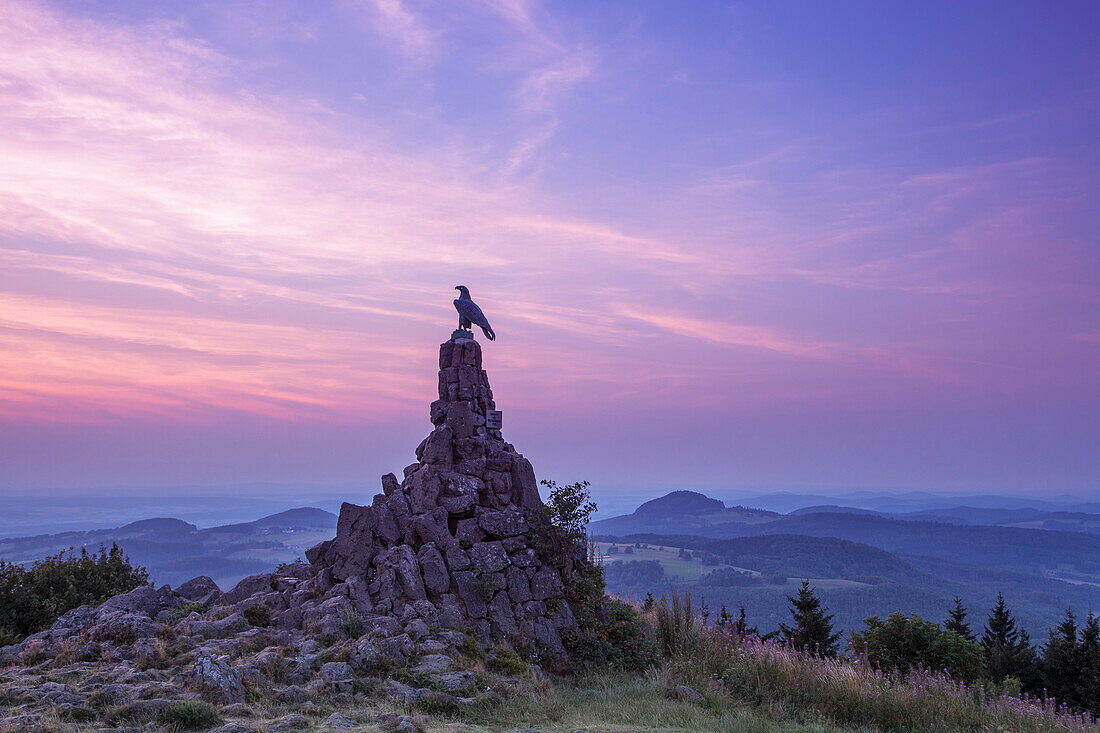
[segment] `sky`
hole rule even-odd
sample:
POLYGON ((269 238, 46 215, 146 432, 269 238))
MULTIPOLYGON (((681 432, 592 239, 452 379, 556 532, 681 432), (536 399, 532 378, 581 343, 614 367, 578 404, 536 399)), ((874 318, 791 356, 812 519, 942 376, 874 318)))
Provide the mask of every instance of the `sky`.
POLYGON ((377 488, 378 475, 403 468, 428 429, 438 346, 454 329, 453 286, 467 284, 499 335, 484 354, 507 436, 545 478, 592 481, 597 497, 647 495, 662 489, 871 489, 1100 495, 1100 45, 1096 2, 599 2, 344 0, 330 1, 0 0, 0 489, 49 489, 299 486, 377 488))

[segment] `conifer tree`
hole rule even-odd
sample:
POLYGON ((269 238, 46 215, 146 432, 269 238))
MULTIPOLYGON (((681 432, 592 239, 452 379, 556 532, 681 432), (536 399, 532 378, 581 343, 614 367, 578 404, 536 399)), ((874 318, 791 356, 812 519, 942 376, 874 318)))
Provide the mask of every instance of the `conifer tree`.
POLYGON ((1078 662, 1081 672, 1080 690, 1079 695, 1081 707, 1095 712, 1100 711, 1100 618, 1090 612, 1084 625, 1080 631, 1080 639, 1078 647, 1078 662))
POLYGON ((998 684, 1010 676, 1020 680, 1025 689, 1031 688, 1034 681, 1036 655, 1027 632, 1018 628, 1014 617, 1001 593, 999 592, 996 604, 991 610, 980 642, 985 651, 987 663, 987 672, 990 679, 998 684))
POLYGON ((833 632, 832 614, 827 614, 825 609, 808 580, 803 580, 797 597, 787 596, 794 625, 780 624, 780 633, 783 640, 794 647, 824 656, 834 656, 837 651, 837 642, 841 634, 833 632))
POLYGON ((717 622, 717 627, 721 630, 733 629, 733 620, 731 616, 724 605, 722 604, 717 622))
POLYGON ((734 629, 738 636, 759 636, 759 631, 756 626, 748 627, 745 609, 742 604, 739 609, 739 615, 734 625, 734 629))
POLYGON ((1048 694, 1060 702, 1076 707, 1080 707, 1083 680, 1076 618, 1071 609, 1067 609, 1065 619, 1051 630, 1042 661, 1042 684, 1048 694))
POLYGON ((944 629, 947 631, 953 631, 965 639, 974 640, 975 638, 970 626, 966 619, 968 612, 962 603, 960 598, 957 595, 954 599, 954 607, 950 612, 948 618, 944 623, 944 629))

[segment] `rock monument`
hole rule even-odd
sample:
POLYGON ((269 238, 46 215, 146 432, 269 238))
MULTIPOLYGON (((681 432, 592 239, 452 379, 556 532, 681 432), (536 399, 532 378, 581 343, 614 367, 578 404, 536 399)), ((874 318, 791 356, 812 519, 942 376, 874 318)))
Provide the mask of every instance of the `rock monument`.
POLYGON ((402 482, 391 473, 382 477, 382 491, 369 507, 343 504, 335 538, 311 549, 306 555, 315 570, 345 587, 358 612, 405 617, 418 616, 442 628, 472 628, 481 644, 496 641, 538 645, 551 654, 564 654, 562 636, 576 626, 565 592, 566 579, 585 560, 583 552, 569 552, 555 564, 535 550, 541 545, 537 525, 543 509, 532 465, 485 422, 495 406, 479 343, 469 337, 457 337, 440 345, 438 396, 429 409, 433 430, 416 449, 417 462, 405 468, 402 482))

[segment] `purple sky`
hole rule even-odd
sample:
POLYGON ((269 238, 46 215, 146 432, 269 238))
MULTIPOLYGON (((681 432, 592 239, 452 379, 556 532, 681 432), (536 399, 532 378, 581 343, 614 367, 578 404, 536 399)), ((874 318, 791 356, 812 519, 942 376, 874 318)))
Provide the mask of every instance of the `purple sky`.
POLYGON ((545 478, 592 480, 599 493, 676 488, 909 488, 952 491, 1100 493, 1100 134, 1100 5, 1094 2, 712 3, 339 0, 334 2, 0 1, 0 487, 287 483, 376 486, 379 474, 400 470, 429 427, 437 345, 453 329, 452 286, 467 283, 501 337, 484 350, 508 437, 545 478))

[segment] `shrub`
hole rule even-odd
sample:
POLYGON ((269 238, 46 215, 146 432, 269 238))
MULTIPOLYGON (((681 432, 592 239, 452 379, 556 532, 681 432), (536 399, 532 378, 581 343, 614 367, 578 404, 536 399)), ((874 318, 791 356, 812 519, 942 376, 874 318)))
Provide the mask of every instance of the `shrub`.
POLYGON ((587 524, 592 513, 596 511, 596 504, 590 500, 589 482, 582 481, 560 487, 554 480, 544 480, 540 483, 549 491, 545 506, 541 507, 535 519, 534 531, 529 535, 532 547, 541 559, 563 568, 584 549, 587 524))
POLYGON ((546 504, 550 523, 568 536, 580 541, 585 540, 587 525, 590 517, 597 509, 596 504, 590 500, 589 481, 582 481, 559 487, 554 480, 544 480, 540 483, 549 491, 546 504))
POLYGON ((842 726, 888 731, 937 731, 1061 733, 1098 731, 1093 719, 1072 714, 1052 703, 1012 694, 994 693, 984 687, 972 688, 943 674, 917 669, 907 675, 889 675, 870 665, 849 660, 823 657, 780 643, 764 641, 756 637, 739 637, 732 633, 714 633, 706 636, 706 643, 713 651, 699 655, 708 661, 724 656, 723 667, 716 676, 725 688, 740 699, 772 709, 784 709, 842 726))
POLYGON ((458 629, 463 632, 464 636, 463 642, 456 649, 462 654, 473 659, 479 659, 484 657, 484 652, 479 645, 473 632, 468 628, 458 629))
POLYGON ((221 719, 216 708, 208 702, 196 700, 190 700, 173 705, 160 712, 157 717, 158 723, 170 729, 179 730, 203 730, 211 728, 219 724, 221 719))
POLYGON ((5 640, 12 641, 46 629, 62 614, 81 605, 98 605, 114 595, 127 592, 150 582, 145 568, 133 566, 124 552, 115 543, 110 550, 101 547, 98 553, 90 553, 83 547, 77 555, 72 549, 41 559, 28 568, 0 560, 0 627, 5 640))
POLYGON ((517 676, 523 674, 527 671, 527 665, 514 650, 504 647, 495 649, 486 661, 486 667, 492 670, 500 672, 506 675, 517 676))
POLYGON ((249 607, 244 610, 242 614, 246 621, 253 626, 260 627, 270 627, 272 620, 271 609, 261 604, 257 604, 249 607))
POLYGON ((361 618, 353 609, 345 609, 341 618, 341 625, 349 639, 357 639, 363 634, 363 627, 361 618))
POLYGON ((908 617, 895 612, 884 621, 875 616, 865 620, 866 629, 861 632, 852 632, 849 643, 856 654, 865 654, 868 661, 888 673, 897 672, 904 675, 918 668, 945 672, 957 680, 972 682, 982 674, 985 662, 981 646, 975 641, 966 639, 953 631, 942 631, 939 625, 915 615, 908 617))
POLYGON ((655 665, 657 661, 656 649, 650 640, 647 626, 633 606, 615 599, 604 597, 589 622, 566 640, 574 665, 574 671, 585 674, 602 671, 607 669, 632 672, 640 671, 655 665))
POLYGON ((202 614, 204 610, 202 604, 193 602, 176 607, 172 609, 168 617, 168 623, 174 625, 194 612, 202 614))

